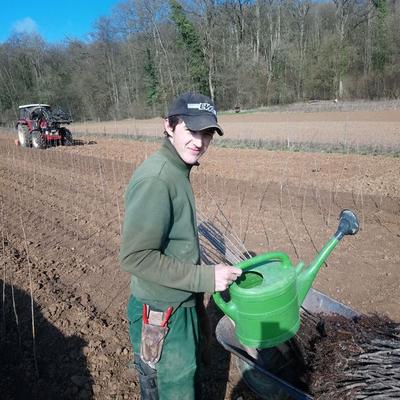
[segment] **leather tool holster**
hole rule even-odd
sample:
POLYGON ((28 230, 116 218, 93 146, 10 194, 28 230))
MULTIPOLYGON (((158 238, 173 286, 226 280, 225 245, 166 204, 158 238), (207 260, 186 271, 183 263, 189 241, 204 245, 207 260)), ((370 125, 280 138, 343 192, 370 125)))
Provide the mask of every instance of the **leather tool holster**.
POLYGON ((154 369, 161 356, 164 341, 169 329, 167 323, 172 311, 172 306, 165 312, 151 310, 145 303, 143 306, 143 316, 142 331, 140 351, 140 356, 143 361, 152 368, 154 369))

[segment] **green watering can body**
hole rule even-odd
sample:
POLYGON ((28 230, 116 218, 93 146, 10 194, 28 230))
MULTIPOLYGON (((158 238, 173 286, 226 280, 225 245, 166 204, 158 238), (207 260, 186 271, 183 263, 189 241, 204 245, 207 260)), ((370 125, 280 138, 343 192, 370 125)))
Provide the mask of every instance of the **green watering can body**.
POLYGON ((341 214, 341 223, 337 231, 307 268, 303 270, 304 265, 301 261, 295 268, 286 254, 281 252, 265 253, 244 261, 236 265, 243 270, 242 276, 229 287, 230 300, 225 302, 219 292, 213 295, 214 301, 224 313, 234 321, 237 338, 244 345, 258 349, 273 347, 293 337, 297 332, 300 326, 300 308, 320 268, 326 259, 344 235, 349 234, 355 234, 358 230, 358 221, 354 213, 348 210, 343 210, 341 214))

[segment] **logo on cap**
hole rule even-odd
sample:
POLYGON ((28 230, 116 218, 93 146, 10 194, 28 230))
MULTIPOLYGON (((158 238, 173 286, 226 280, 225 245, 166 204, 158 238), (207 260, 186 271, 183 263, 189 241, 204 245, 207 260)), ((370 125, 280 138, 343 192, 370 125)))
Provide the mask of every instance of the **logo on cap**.
POLYGON ((188 103, 187 106, 188 109, 197 109, 197 110, 210 112, 216 115, 216 112, 214 106, 208 103, 188 103))

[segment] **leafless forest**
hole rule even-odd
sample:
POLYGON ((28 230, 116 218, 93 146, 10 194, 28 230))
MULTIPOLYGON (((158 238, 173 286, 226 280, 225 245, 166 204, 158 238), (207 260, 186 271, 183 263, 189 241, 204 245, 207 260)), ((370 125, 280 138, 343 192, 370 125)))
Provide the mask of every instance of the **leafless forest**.
POLYGON ((189 89, 211 94, 220 110, 229 110, 237 106, 246 109, 314 100, 399 98, 400 92, 400 2, 396 0, 333 0, 323 1, 301 0, 242 0, 216 1, 204 0, 192 1, 126 0, 117 4, 111 13, 98 20, 94 26, 90 40, 85 42, 66 38, 64 42, 51 45, 38 36, 15 34, 0 45, 0 123, 9 124, 13 122, 19 105, 37 102, 59 105, 70 111, 76 121, 153 117, 163 114, 171 97, 189 89))

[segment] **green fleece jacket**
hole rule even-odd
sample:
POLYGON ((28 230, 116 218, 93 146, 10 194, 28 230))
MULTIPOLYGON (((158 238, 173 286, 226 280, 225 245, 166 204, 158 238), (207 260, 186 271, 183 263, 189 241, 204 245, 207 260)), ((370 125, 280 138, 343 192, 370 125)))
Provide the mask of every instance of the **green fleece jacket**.
POLYGON ((189 177, 191 167, 181 159, 170 141, 166 139, 159 151, 151 156, 138 167, 130 181, 125 196, 125 214, 120 253, 120 262, 123 269, 131 274, 131 290, 133 295, 141 301, 164 310, 170 305, 195 306, 195 293, 207 292, 214 293, 214 268, 210 266, 200 266, 200 253, 196 220, 194 197, 189 177))

